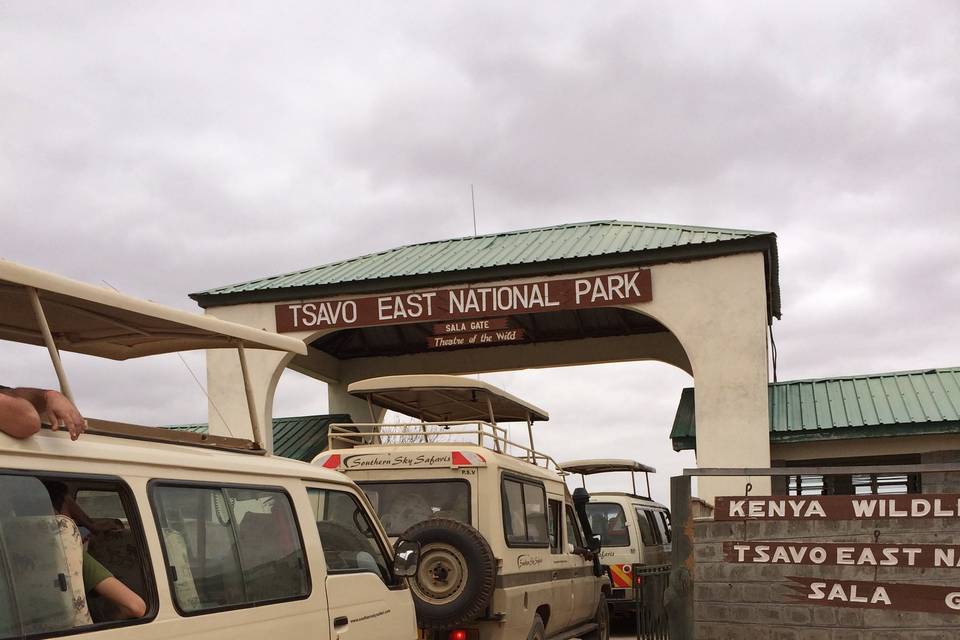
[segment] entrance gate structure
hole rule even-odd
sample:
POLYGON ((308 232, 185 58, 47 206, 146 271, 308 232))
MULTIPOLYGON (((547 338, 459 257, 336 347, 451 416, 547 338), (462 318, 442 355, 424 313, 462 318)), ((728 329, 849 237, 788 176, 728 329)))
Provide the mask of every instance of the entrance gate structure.
MULTIPOLYGON (((307 356, 288 357, 267 352, 250 352, 247 365, 257 393, 253 400, 265 424, 270 424, 274 391, 285 367, 328 383, 329 412, 350 414, 360 423, 384 409, 369 406, 345 392, 350 382, 382 375, 443 373, 462 374, 653 359, 678 367, 695 378, 698 465, 709 467, 767 467, 770 463, 767 393, 768 371, 767 329, 780 312, 776 237, 773 233, 618 221, 600 221, 415 244, 300 271, 212 289, 191 296, 211 315, 301 338, 309 345, 307 356)), ((246 405, 235 396, 242 370, 236 357, 212 352, 208 356, 211 434, 229 434, 226 423, 244 424, 232 411, 246 405)), ((698 486, 704 498, 733 493, 744 484, 741 478, 708 478, 698 486)), ((270 430, 259 436, 270 447, 270 430)))

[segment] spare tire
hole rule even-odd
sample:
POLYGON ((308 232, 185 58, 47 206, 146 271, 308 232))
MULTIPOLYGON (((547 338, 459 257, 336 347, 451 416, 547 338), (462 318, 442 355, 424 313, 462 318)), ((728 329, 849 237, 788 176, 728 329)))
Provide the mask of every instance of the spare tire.
POLYGON ((427 629, 445 628, 473 620, 484 613, 494 590, 496 561, 488 543, 477 529, 455 520, 436 518, 418 523, 407 529, 399 538, 421 544, 420 562, 417 573, 410 581, 419 627, 427 629))

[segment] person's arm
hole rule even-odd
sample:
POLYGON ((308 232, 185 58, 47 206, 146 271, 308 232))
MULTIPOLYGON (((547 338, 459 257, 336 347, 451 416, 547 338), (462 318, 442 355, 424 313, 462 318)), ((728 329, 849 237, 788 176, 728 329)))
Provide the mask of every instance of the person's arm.
POLYGON ((142 598, 116 578, 111 576, 99 582, 94 588, 95 592, 114 603, 121 612, 124 618, 140 618, 146 614, 146 604, 142 598))
POLYGON ((86 429, 86 422, 75 405, 68 398, 58 391, 23 387, 12 389, 4 389, 3 393, 26 401, 33 406, 41 421, 48 422, 53 430, 58 430, 61 426, 67 428, 72 440, 76 440, 86 429))
POLYGON ((41 419, 37 410, 29 401, 16 395, 9 389, 0 389, 0 430, 15 438, 26 438, 38 432, 41 426, 41 419))

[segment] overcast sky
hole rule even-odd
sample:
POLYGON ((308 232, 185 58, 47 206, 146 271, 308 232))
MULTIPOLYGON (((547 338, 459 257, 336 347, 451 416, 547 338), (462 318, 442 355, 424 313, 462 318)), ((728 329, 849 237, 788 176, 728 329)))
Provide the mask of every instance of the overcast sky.
MULTIPOLYGON (((782 379, 960 365, 960 117, 960 4, 950 0, 899 2, 486 2, 87 2, 8 0, 0 4, 0 256, 188 309, 197 309, 186 293, 407 244, 472 234, 470 183, 476 184, 479 233, 607 218, 768 230, 778 233, 784 318, 775 325, 782 379)), ((665 364, 646 363, 499 374, 488 378, 552 411, 538 443, 559 458, 614 455, 640 458, 660 468, 655 494, 663 499, 668 475, 693 464, 692 456, 673 454, 667 437, 681 388, 693 380, 665 364)), ((85 414, 149 423, 205 420, 205 398, 176 356, 120 367, 67 356, 85 414)), ((12 384, 55 385, 42 350, 4 346, 2 380, 12 384)), ((323 386, 289 373, 278 391, 276 415, 318 413, 327 409, 323 386)), ((202 356, 185 357, 203 380, 202 356)))

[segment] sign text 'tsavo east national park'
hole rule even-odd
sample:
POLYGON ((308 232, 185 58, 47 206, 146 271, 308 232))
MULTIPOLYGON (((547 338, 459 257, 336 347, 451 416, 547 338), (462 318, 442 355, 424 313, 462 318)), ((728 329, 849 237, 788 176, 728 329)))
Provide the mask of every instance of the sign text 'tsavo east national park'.
MULTIPOLYGON (((742 565, 777 565, 791 567, 849 567, 853 569, 883 569, 960 570, 960 545, 950 544, 949 536, 941 543, 903 541, 881 542, 879 530, 872 536, 868 530, 859 534, 872 537, 873 542, 849 541, 819 541, 808 528, 798 532, 798 540, 741 539, 723 542, 724 562, 742 565)), ((960 494, 920 494, 889 496, 834 496, 720 497, 716 499, 715 520, 731 522, 772 521, 909 521, 952 520, 960 524, 960 494)), ((819 578, 787 575, 791 602, 830 606, 883 609, 931 613, 960 614, 960 581, 949 584, 918 584, 904 581, 900 572, 898 581, 874 581, 819 578)), ((904 532, 903 538, 917 538, 904 532)))
POLYGON ((647 268, 623 272, 561 279, 547 279, 520 283, 484 284, 364 297, 296 302, 275 305, 277 332, 361 327, 412 322, 441 322, 451 320, 545 312, 646 302, 652 299, 651 273, 647 268))

